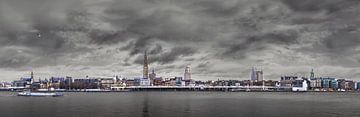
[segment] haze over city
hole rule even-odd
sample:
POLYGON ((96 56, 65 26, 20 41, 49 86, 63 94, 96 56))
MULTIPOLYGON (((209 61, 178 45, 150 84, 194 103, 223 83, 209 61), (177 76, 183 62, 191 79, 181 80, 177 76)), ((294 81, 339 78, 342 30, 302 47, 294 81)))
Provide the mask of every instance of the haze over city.
POLYGON ((71 76, 76 77, 121 75, 127 77, 141 77, 143 72, 143 59, 144 51, 148 52, 149 69, 154 69, 159 76, 167 77, 182 76, 187 65, 191 67, 193 79, 203 80, 212 79, 249 79, 251 70, 253 66, 263 69, 265 79, 279 79, 281 75, 296 74, 303 76, 309 76, 310 70, 314 69, 317 75, 360 80, 360 28, 360 1, 356 0, 261 0, 199 0, 193 1, 179 0, 59 0, 0 0, 0 81, 10 81, 25 76, 29 76, 30 71, 34 71, 36 78, 44 78, 54 76, 71 76))

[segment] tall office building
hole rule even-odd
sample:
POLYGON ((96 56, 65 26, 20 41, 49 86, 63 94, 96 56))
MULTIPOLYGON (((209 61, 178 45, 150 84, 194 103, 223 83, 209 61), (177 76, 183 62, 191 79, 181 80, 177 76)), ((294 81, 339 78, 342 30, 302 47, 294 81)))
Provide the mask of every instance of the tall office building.
POLYGON ((184 80, 191 80, 191 75, 190 68, 189 64, 187 67, 186 65, 184 76, 184 80))
POLYGON ((250 80, 255 81, 257 80, 255 68, 253 67, 251 71, 251 73, 250 80))
POLYGON ((147 53, 146 50, 144 56, 143 69, 143 78, 148 78, 149 74, 148 76, 148 62, 147 53))
POLYGON ((257 71, 256 72, 256 77, 257 81, 263 81, 263 71, 261 70, 257 71))
POLYGON ((261 70, 256 70, 256 69, 254 66, 251 71, 251 75, 250 80, 255 81, 260 81, 264 80, 263 73, 263 71, 261 70))

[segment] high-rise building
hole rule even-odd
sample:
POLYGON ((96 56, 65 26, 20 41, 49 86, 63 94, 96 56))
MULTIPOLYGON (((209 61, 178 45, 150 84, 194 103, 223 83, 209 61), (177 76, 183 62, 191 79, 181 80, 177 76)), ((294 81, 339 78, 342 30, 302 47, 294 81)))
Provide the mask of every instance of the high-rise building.
POLYGON ((143 78, 148 78, 148 62, 147 53, 146 50, 144 56, 143 69, 143 78))
POLYGON ((255 68, 253 67, 251 71, 251 75, 250 80, 255 81, 257 80, 255 68))
POLYGON ((190 66, 188 66, 190 65, 186 66, 184 76, 184 80, 191 80, 191 75, 190 66))
POLYGON ((251 75, 250 79, 253 81, 263 81, 264 79, 263 75, 263 71, 261 70, 256 70, 256 69, 254 66, 251 71, 251 75))
POLYGON ((256 77, 257 81, 263 81, 263 71, 261 70, 257 71, 256 72, 256 77))

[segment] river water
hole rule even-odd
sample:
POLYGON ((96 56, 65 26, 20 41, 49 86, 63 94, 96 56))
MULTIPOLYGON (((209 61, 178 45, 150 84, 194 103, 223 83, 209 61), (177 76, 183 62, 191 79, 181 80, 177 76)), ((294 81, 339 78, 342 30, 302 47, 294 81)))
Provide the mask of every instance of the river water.
POLYGON ((302 93, 280 92, 130 92, 84 93, 67 93, 62 97, 22 97, 16 96, 16 92, 0 92, 0 116, 3 117, 90 117, 179 117, 360 117, 360 93, 320 93, 312 92, 302 93))

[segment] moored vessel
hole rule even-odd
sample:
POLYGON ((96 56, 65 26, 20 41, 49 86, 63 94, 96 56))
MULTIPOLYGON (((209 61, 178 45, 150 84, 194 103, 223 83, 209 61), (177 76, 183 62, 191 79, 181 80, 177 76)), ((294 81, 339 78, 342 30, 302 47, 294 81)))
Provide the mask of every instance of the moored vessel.
POLYGON ((20 92, 19 91, 18 96, 26 96, 41 97, 45 97, 49 96, 56 97, 63 96, 63 94, 62 93, 54 92, 37 92, 23 91, 25 92, 20 92))

